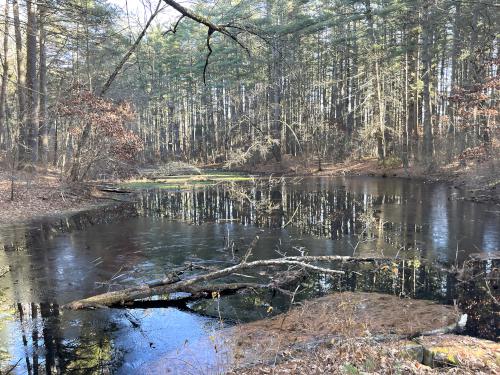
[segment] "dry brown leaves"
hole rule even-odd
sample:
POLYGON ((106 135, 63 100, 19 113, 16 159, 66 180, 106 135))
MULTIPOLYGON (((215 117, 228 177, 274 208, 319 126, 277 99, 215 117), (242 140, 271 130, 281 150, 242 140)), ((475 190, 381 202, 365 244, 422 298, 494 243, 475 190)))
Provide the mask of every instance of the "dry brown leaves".
POLYGON ((55 173, 50 173, 46 175, 31 174, 17 172, 14 188, 14 201, 10 200, 11 189, 10 174, 4 171, 0 171, 0 224, 9 224, 18 221, 28 220, 38 216, 56 215, 66 211, 78 210, 101 202, 91 197, 84 192, 78 191, 60 181, 59 177, 55 173))

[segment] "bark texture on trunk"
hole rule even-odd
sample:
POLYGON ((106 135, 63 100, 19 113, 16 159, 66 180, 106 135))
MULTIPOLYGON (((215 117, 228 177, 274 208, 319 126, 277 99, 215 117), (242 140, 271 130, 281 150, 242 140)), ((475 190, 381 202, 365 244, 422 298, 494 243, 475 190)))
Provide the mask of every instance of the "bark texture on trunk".
POLYGON ((27 0, 27 23, 26 62, 27 113, 26 124, 28 135, 28 140, 27 144, 28 148, 24 161, 30 161, 34 163, 38 161, 38 138, 39 116, 39 84, 37 72, 37 57, 38 53, 37 44, 37 26, 36 3, 31 0, 27 0))
MULTIPOLYGON (((8 73, 9 69, 8 58, 9 27, 9 22, 5 22, 3 43, 3 53, 1 62, 2 64, 2 77, 0 89, 0 149, 10 149, 10 145, 7 145, 8 132, 7 113, 7 95, 8 73)), ((9 1, 5 0, 4 11, 4 19, 7 20, 9 16, 9 1)))
POLYGON ((42 6, 40 6, 39 17, 39 66, 40 64, 39 79, 40 92, 39 99, 39 107, 40 111, 39 118, 39 154, 42 165, 46 168, 48 163, 48 152, 49 148, 48 135, 48 118, 47 95, 47 66, 46 43, 46 31, 45 26, 46 8, 47 4, 45 2, 41 2, 42 6))

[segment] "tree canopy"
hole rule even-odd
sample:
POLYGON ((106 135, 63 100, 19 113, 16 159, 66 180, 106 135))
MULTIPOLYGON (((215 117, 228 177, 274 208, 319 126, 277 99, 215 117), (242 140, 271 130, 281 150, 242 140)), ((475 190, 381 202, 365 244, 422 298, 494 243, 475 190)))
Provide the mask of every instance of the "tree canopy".
POLYGON ((139 163, 153 163, 175 160, 210 163, 223 161, 229 165, 277 159, 286 154, 309 159, 337 161, 352 157, 377 156, 381 161, 400 160, 405 166, 419 162, 429 168, 452 160, 471 148, 490 149, 498 134, 498 21, 495 15, 500 7, 492 1, 452 0, 369 0, 205 1, 186 7, 175 1, 162 0, 149 6, 150 20, 137 29, 123 26, 124 12, 103 0, 37 1, 6 0, 3 14, 2 85, 0 101, 0 148, 17 155, 19 162, 49 163, 69 171, 78 153, 80 138, 72 129, 72 123, 56 109, 68 96, 77 97, 75 90, 104 94, 111 101, 129 103, 135 115, 122 123, 143 143, 134 155, 139 163), (179 14, 171 24, 150 22, 155 15, 168 7, 179 14))

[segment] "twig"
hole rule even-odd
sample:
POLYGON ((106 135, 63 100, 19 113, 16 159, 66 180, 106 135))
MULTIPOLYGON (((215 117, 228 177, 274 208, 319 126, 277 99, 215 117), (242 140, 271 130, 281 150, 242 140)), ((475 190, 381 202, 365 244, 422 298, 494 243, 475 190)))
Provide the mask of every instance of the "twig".
POLYGON ((214 32, 215 31, 211 28, 209 28, 206 41, 206 45, 208 50, 203 71, 203 81, 206 86, 206 74, 209 62, 209 59, 212 53, 213 52, 211 47, 210 42, 211 37, 214 32))
POLYGON ((282 228, 286 228, 290 223, 291 225, 291 223, 293 219, 296 215, 298 211, 301 206, 301 202, 299 202, 299 203, 293 214, 287 223, 282 226, 282 228))
POLYGON ((171 28, 162 34, 165 36, 169 33, 175 34, 180 23, 185 16, 183 15, 181 15, 175 24, 173 28, 171 28))
POLYGON ((157 16, 161 9, 161 0, 159 1, 154 12, 152 13, 145 26, 133 44, 122 58, 112 73, 109 77, 100 91, 99 96, 104 96, 111 86, 113 82, 131 56, 139 46, 141 41, 145 35, 153 20, 157 16))
POLYGON ((9 267, 5 267, 5 269, 0 269, 0 277, 1 277, 5 276, 9 271, 10 273, 10 269, 9 267))
POLYGON ((21 362, 22 358, 18 360, 10 369, 5 372, 5 375, 7 375, 11 373, 18 365, 21 362))

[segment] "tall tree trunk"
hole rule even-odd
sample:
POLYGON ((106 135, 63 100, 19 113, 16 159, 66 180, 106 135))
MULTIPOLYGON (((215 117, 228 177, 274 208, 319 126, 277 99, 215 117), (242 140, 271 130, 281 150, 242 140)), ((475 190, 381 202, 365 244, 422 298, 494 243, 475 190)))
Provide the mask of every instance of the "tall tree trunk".
MULTIPOLYGON (((459 85, 458 78, 458 63, 460 51, 460 21, 462 16, 461 11, 461 3, 457 2, 455 6, 455 16, 453 30, 452 55, 451 58, 451 67, 450 94, 459 85)), ((448 161, 451 161, 455 150, 455 132, 456 128, 455 123, 456 120, 455 115, 455 105, 453 102, 449 102, 447 107, 448 125, 448 133, 447 131, 449 142, 448 141, 447 155, 448 161)))
POLYGON ((47 93, 47 74, 46 41, 46 32, 44 23, 46 15, 46 3, 40 3, 43 5, 39 7, 39 31, 40 37, 39 44, 40 42, 39 57, 40 63, 39 81, 40 87, 39 106, 40 110, 39 133, 39 154, 42 164, 46 169, 48 161, 48 151, 49 147, 48 136, 48 122, 47 93))
POLYGON ((39 85, 37 73, 37 57, 38 53, 37 44, 37 25, 36 6, 33 0, 26 0, 28 16, 27 19, 27 26, 26 75, 27 101, 27 120, 28 140, 29 150, 32 162, 38 162, 38 141, 39 111, 39 85))
POLYGON ((408 33, 406 37, 407 63, 406 67, 407 87, 406 116, 406 122, 408 157, 408 165, 412 154, 416 159, 418 150, 418 126, 419 110, 418 112, 419 92, 418 80, 419 74, 419 51, 418 46, 420 25, 419 24, 419 4, 413 1, 409 0, 408 11, 406 14, 408 21, 408 33))
POLYGON ((25 121, 26 111, 25 73, 24 65, 22 35, 20 22, 19 5, 18 0, 13 0, 13 10, 14 26, 16 50, 17 76, 17 94, 18 106, 17 113, 19 133, 19 141, 18 154, 20 160, 25 161, 27 158, 29 148, 28 139, 28 134, 25 121))
POLYGON ((404 122, 402 125, 402 158, 403 166, 406 172, 409 165, 409 158, 410 140, 409 133, 410 135, 409 122, 409 104, 408 106, 410 96, 409 95, 409 67, 408 62, 409 56, 408 49, 405 54, 405 63, 403 72, 404 82, 404 105, 403 109, 404 113, 404 122))
POLYGON ((9 29, 9 24, 7 21, 9 17, 9 1, 5 0, 4 11, 5 26, 3 32, 4 32, 3 45, 2 68, 2 77, 0 91, 0 150, 10 149, 7 143, 8 136, 7 128, 8 130, 7 121, 6 111, 7 101, 7 94, 8 72, 9 68, 8 61, 8 51, 9 29))
POLYGON ((275 43, 273 49, 272 57, 273 61, 273 66, 272 81, 271 83, 273 92, 272 97, 272 135, 274 143, 273 146, 273 154, 277 162, 281 161, 281 135, 282 131, 281 116, 281 101, 282 97, 281 88, 281 64, 278 49, 279 43, 275 43))
MULTIPOLYGON (((270 79, 269 86, 270 90, 269 94, 270 98, 270 117, 271 135, 273 142, 272 149, 272 153, 277 162, 281 162, 281 130, 282 126, 281 121, 281 55, 280 44, 278 35, 274 35, 271 43, 270 44, 271 52, 270 75, 270 79)), ((272 23, 273 13, 273 7, 272 2, 267 1, 267 16, 272 23)))
POLYGON ((433 35, 431 13, 432 8, 430 2, 434 0, 425 0, 423 11, 423 47, 422 52, 423 76, 423 108, 424 112, 423 129, 423 155, 425 164, 427 168, 431 168, 433 163, 433 145, 432 122, 431 95, 430 91, 432 67, 432 61, 431 52, 433 35))
MULTIPOLYGON (((492 42, 487 42, 490 38, 485 35, 485 25, 488 21, 483 19, 483 3, 476 3, 473 8, 472 12, 470 44, 469 45, 470 55, 467 61, 467 88, 471 90, 485 83, 486 68, 487 64, 485 60, 490 57, 488 51, 492 42)), ((474 143, 490 146, 490 139, 487 116, 480 112, 475 117, 473 125, 474 133, 474 143)), ((486 107, 484 100, 478 100, 477 107, 486 107)), ((490 35, 495 35, 494 31, 490 31, 490 35)))
POLYGON ((374 105, 374 114, 375 120, 378 124, 377 135, 377 150, 379 159, 383 160, 385 158, 386 148, 385 129, 384 110, 385 106, 383 97, 382 96, 381 79, 379 55, 377 44, 377 40, 375 32, 372 9, 370 0, 365 0, 365 10, 368 27, 369 38, 372 44, 372 54, 371 59, 372 73, 375 83, 374 88, 376 96, 376 102, 374 105))

